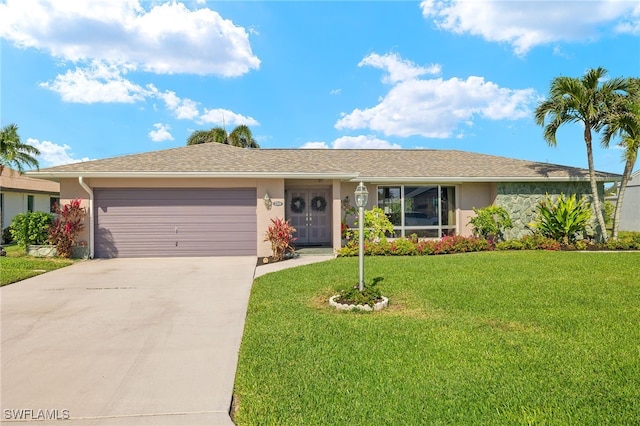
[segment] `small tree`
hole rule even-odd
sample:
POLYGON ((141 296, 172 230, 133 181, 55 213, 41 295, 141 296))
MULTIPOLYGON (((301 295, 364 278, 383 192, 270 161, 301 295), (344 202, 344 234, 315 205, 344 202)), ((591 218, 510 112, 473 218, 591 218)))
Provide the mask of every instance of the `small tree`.
POLYGON ((473 210, 476 214, 476 216, 470 219, 469 223, 473 226, 473 231, 474 236, 484 238, 488 240, 500 240, 504 239, 503 231, 512 228, 513 224, 507 211, 502 207, 492 205, 479 209, 474 207, 473 210))
POLYGON ((81 199, 74 199, 62 208, 58 205, 55 206, 57 217, 53 224, 49 230, 49 241, 56 246, 58 256, 68 258, 73 255, 73 250, 77 242, 77 237, 79 233, 84 227, 83 223, 87 213, 85 208, 81 206, 81 199))
MULTIPOLYGON (((370 210, 364 210, 364 241, 378 242, 386 239, 388 235, 393 235, 394 226, 381 208, 375 207, 370 210)), ((353 241, 358 241, 359 237, 357 228, 356 230, 347 229, 347 238, 350 239, 353 235, 353 241)), ((359 226, 359 217, 355 222, 355 226, 359 226)))
POLYGON ((296 231, 294 227, 290 225, 289 221, 279 218, 271 219, 272 224, 268 227, 265 239, 264 241, 271 241, 273 256, 274 261, 278 261, 283 259, 286 252, 289 251, 293 254, 295 250, 292 244, 296 239, 293 235, 296 231))
POLYGON ((585 236, 585 231, 591 217, 591 211, 590 206, 584 197, 577 201, 575 193, 571 197, 565 198, 564 194, 560 194, 555 203, 547 193, 546 199, 542 200, 537 207, 538 215, 537 219, 531 226, 544 236, 554 239, 562 243, 567 244, 575 242, 578 236, 585 236))

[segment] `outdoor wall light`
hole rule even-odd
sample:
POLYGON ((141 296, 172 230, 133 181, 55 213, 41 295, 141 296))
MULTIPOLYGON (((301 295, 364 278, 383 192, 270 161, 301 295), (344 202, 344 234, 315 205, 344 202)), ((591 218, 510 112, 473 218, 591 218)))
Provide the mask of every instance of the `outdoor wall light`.
POLYGON ((273 203, 270 196, 269 196, 268 192, 265 194, 263 199, 266 207, 268 211, 269 210, 272 208, 273 203))

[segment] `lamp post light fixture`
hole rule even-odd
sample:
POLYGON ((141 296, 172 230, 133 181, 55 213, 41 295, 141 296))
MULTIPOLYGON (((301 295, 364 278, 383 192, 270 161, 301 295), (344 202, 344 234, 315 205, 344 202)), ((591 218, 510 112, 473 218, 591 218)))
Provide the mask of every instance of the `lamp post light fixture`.
POLYGON ((364 289, 364 207, 366 206, 368 199, 368 190, 361 181, 355 191, 355 201, 356 205, 359 209, 358 223, 359 225, 359 289, 362 293, 364 289))

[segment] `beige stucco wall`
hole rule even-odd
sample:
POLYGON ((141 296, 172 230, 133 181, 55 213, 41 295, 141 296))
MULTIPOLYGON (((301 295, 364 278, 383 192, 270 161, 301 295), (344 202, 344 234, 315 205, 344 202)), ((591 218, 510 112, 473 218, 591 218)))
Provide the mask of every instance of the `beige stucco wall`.
POLYGON ((472 236, 472 228, 468 224, 470 219, 475 216, 472 208, 482 208, 490 205, 494 203, 496 195, 496 187, 495 183, 467 183, 457 186, 457 194, 458 224, 458 231, 461 236, 472 236))
MULTIPOLYGON (((358 182, 342 182, 338 180, 295 180, 275 179, 137 179, 102 179, 85 179, 86 183, 93 188, 218 188, 232 188, 237 187, 256 188, 256 204, 257 226, 256 245, 257 255, 261 257, 271 255, 271 247, 269 242, 264 240, 267 229, 273 218, 284 218, 286 214, 285 188, 303 188, 324 187, 331 189, 331 203, 332 245, 335 250, 340 249, 341 241, 342 201, 345 196, 349 197, 350 204, 355 206, 354 195, 358 182), (272 205, 270 209, 265 206, 264 197, 267 192, 272 200, 272 205)), ((471 235, 471 229, 468 225, 469 220, 473 215, 472 207, 484 207, 493 203, 496 198, 496 185, 491 183, 467 183, 456 186, 457 223, 460 235, 471 235)), ((83 199, 82 205, 89 209, 88 194, 80 185, 77 179, 61 179, 61 202, 66 203, 75 198, 83 199)), ((364 182, 370 192, 366 210, 377 205, 377 184, 364 182)), ((79 238, 80 241, 89 241, 89 220, 79 238)))

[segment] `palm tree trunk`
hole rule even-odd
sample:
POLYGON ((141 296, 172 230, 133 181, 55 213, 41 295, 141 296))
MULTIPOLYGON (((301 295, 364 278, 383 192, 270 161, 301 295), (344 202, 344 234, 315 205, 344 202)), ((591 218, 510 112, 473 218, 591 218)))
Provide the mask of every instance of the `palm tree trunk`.
POLYGON ((618 193, 618 196, 614 213, 613 227, 612 232, 612 238, 617 241, 618 235, 619 223, 621 211, 621 207, 623 202, 625 192, 633 169, 634 163, 627 159, 624 170, 623 175, 618 193))
POLYGON ((606 226, 602 210, 602 206, 599 195, 595 173, 594 160, 593 162, 592 139, 590 123, 585 123, 584 137, 587 149, 588 164, 590 183, 593 201, 593 207, 595 211, 599 228, 600 228, 596 234, 596 238, 598 242, 605 242, 607 239, 607 235, 606 226))

